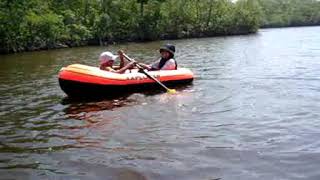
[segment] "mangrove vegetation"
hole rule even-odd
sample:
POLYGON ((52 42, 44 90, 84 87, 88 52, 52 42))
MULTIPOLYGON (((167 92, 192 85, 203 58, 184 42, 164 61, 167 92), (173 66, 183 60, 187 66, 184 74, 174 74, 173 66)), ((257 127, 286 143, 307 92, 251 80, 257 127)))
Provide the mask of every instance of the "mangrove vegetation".
POLYGON ((228 0, 45 0, 0 0, 0 52, 5 53, 45 49, 86 45, 104 45, 111 42, 134 41, 143 41, 161 39, 172 39, 190 37, 198 37, 255 33, 261 27, 275 27, 305 25, 315 25, 320 24, 320 2, 315 0, 240 0, 236 1, 228 0))

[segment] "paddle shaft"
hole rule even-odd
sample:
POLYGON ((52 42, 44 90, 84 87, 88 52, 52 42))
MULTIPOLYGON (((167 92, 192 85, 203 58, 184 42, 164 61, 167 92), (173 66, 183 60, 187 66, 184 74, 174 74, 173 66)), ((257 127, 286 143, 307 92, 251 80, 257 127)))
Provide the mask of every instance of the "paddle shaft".
MULTIPOLYGON (((142 70, 143 73, 148 77, 156 82, 169 92, 173 90, 171 89, 170 89, 167 87, 157 79, 152 76, 145 71, 145 69, 143 69, 137 62, 136 66, 141 70, 142 70)), ((125 54, 123 52, 123 56, 129 61, 132 62, 133 60, 125 54)))

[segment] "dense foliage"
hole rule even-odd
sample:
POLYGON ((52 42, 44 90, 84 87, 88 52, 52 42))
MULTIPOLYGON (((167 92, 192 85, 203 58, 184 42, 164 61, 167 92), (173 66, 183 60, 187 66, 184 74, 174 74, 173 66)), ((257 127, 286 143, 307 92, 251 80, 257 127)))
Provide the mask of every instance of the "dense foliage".
POLYGON ((258 0, 260 5, 262 8, 263 15, 262 22, 262 27, 280 27, 295 26, 320 25, 320 0, 258 0))
POLYGON ((45 0, 0 0, 0 52, 4 53, 30 50, 54 48, 69 46, 76 46, 90 44, 103 44, 116 41, 132 41, 179 38, 186 37, 196 37, 222 35, 241 34, 256 32, 262 23, 266 26, 282 26, 302 24, 319 24, 320 14, 319 2, 315 0, 239 0, 235 2, 231 0, 45 0))

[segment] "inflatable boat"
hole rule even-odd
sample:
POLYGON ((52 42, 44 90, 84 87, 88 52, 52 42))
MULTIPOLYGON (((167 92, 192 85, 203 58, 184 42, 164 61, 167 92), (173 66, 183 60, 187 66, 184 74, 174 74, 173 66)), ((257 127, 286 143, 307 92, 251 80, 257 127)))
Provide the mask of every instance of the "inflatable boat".
MULTIPOLYGON (((59 73, 59 83, 62 90, 70 97, 83 97, 112 96, 121 94, 126 93, 130 93, 143 91, 148 90, 163 89, 155 81, 149 78, 144 74, 139 72, 138 69, 127 70, 125 73, 121 74, 101 70, 97 67, 90 66, 78 64, 74 64, 62 68, 59 73)), ((184 68, 179 68, 176 70, 170 70, 150 71, 147 73, 154 77, 167 86, 172 87, 175 85, 190 83, 193 81, 193 74, 190 69, 184 68)))

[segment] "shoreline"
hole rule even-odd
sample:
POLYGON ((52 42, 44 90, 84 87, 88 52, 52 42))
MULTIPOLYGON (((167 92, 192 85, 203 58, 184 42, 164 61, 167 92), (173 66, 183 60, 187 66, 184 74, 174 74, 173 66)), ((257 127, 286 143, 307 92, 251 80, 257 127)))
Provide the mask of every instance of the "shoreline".
POLYGON ((217 37, 222 37, 233 36, 244 35, 255 34, 258 32, 243 32, 231 33, 227 33, 223 34, 221 33, 201 32, 203 33, 193 34, 188 34, 180 36, 178 35, 162 35, 162 36, 158 38, 142 40, 138 39, 128 39, 124 40, 122 39, 118 39, 107 41, 102 41, 102 42, 98 39, 92 39, 81 41, 80 43, 76 44, 76 42, 66 42, 62 43, 60 42, 55 44, 51 46, 37 47, 32 46, 30 47, 26 47, 22 50, 14 51, 9 51, 9 52, 5 50, 0 48, 0 55, 17 54, 17 53, 30 52, 45 51, 59 49, 72 48, 76 47, 95 46, 107 46, 116 44, 129 43, 139 43, 166 40, 170 40, 189 39, 196 38, 217 37))
POLYGON ((107 46, 116 44, 129 43, 139 43, 156 41, 161 40, 159 41, 168 40, 174 40, 185 39, 200 38, 221 37, 237 36, 255 34, 259 32, 259 30, 268 29, 275 29, 290 28, 309 27, 313 27, 320 26, 320 24, 315 24, 317 25, 306 25, 284 26, 263 26, 256 32, 248 32, 226 33, 227 34, 218 33, 204 32, 197 34, 187 34, 182 36, 174 35, 161 35, 163 36, 158 38, 145 40, 133 39, 129 39, 125 40, 121 39, 110 41, 102 41, 102 45, 99 40, 100 39, 92 39, 80 42, 79 44, 75 44, 75 42, 71 42, 59 43, 53 45, 49 47, 48 46, 42 47, 28 47, 23 50, 18 51, 14 52, 15 51, 9 51, 9 52, 5 50, 0 48, 0 55, 5 55, 21 53, 26 52, 30 52, 45 51, 58 49, 62 49, 78 47, 93 46, 107 46))
POLYGON ((320 26, 320 22, 319 24, 302 25, 296 25, 282 26, 272 26, 274 25, 261 26, 260 29, 269 29, 284 28, 291 28, 306 27, 311 27, 320 26))

